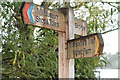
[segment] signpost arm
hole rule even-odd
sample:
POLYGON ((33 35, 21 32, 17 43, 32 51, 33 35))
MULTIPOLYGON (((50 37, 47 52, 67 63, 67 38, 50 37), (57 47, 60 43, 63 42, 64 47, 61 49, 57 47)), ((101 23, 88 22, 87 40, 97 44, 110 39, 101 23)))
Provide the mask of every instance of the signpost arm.
POLYGON ((69 59, 67 53, 68 52, 67 49, 68 51, 67 46, 67 42, 68 38, 69 40, 74 38, 73 30, 74 26, 74 17, 73 10, 71 9, 65 8, 60 10, 62 11, 60 12, 63 12, 65 16, 66 22, 65 21, 66 26, 65 24, 66 30, 65 32, 61 32, 57 33, 59 34, 59 39, 58 37, 59 41, 59 55, 58 53, 59 59, 59 79, 64 78, 71 79, 72 77, 72 80, 74 79, 74 72, 75 74, 74 69, 74 59, 69 59))

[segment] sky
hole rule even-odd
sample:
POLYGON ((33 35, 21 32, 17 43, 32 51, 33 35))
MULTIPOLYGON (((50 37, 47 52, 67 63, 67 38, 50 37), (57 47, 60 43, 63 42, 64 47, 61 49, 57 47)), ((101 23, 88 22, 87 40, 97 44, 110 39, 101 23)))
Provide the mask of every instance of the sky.
MULTIPOLYGON (((110 32, 102 35, 104 42, 104 47, 103 52, 106 52, 106 54, 110 54, 113 55, 118 52, 118 30, 117 30, 110 32)), ((95 70, 100 71, 100 78, 118 78, 118 69, 97 69, 95 70)))
POLYGON ((103 52, 106 52, 108 54, 114 54, 118 52, 118 30, 116 30, 111 32, 110 32, 102 35, 104 42, 104 47, 103 52))

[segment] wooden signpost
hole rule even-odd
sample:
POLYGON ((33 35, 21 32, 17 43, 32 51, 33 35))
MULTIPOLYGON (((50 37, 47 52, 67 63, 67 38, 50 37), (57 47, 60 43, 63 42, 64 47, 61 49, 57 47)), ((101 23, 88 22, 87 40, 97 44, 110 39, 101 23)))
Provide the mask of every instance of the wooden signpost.
POLYGON ((46 28, 55 30, 64 32, 65 30, 65 29, 64 25, 65 27, 64 19, 65 21, 64 16, 62 13, 53 11, 51 10, 45 9, 44 7, 40 6, 30 3, 25 3, 24 7, 22 11, 24 23, 27 24, 36 26, 46 28))
POLYGON ((95 34, 89 35, 81 37, 81 38, 70 40, 68 42, 68 57, 71 58, 75 58, 88 57, 92 57, 101 56, 102 54, 104 44, 102 38, 101 34, 97 33, 95 34))
POLYGON ((52 29, 53 30, 57 30, 58 32, 58 38, 59 42, 58 43, 58 47, 59 51, 58 52, 59 73, 59 77, 60 79, 67 78, 64 80, 67 80, 71 78, 73 80, 75 75, 73 74, 75 73, 74 68, 74 58, 89 57, 99 56, 102 55, 103 45, 104 45, 101 34, 94 34, 86 36, 87 34, 88 29, 86 28, 88 27, 86 22, 79 19, 75 19, 73 14, 73 10, 69 8, 64 8, 59 11, 61 12, 57 12, 50 10, 46 9, 43 7, 30 3, 25 3, 24 7, 23 8, 22 13, 23 19, 25 24, 27 24, 44 28, 52 29), (82 37, 77 39, 74 39, 74 34, 80 35, 84 37, 82 37))

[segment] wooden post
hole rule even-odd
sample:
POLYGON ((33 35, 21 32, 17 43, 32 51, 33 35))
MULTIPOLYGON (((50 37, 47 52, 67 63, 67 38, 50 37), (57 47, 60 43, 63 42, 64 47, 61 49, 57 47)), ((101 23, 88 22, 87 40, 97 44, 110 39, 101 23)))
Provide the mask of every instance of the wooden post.
POLYGON ((74 17, 73 10, 72 9, 64 8, 65 9, 61 9, 61 11, 65 16, 65 20, 66 18, 65 23, 66 24, 65 27, 66 28, 65 32, 60 32, 58 33, 59 37, 58 40, 59 38, 59 45, 58 43, 59 47, 59 54, 58 52, 59 60, 58 64, 59 62, 59 79, 63 79, 64 78, 68 80, 69 79, 75 80, 74 79, 74 73, 75 75, 74 68, 74 59, 68 59, 67 52, 68 52, 67 49, 68 51, 67 46, 67 40, 73 39, 74 37, 73 31, 74 25, 74 17))

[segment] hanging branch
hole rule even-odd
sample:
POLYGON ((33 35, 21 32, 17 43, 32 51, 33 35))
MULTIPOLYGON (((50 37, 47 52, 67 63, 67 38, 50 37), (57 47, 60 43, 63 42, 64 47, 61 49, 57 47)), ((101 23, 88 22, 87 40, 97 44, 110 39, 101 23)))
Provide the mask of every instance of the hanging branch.
POLYGON ((113 29, 106 31, 100 34, 105 34, 112 31, 118 30, 120 28, 116 28, 114 29, 113 29))

